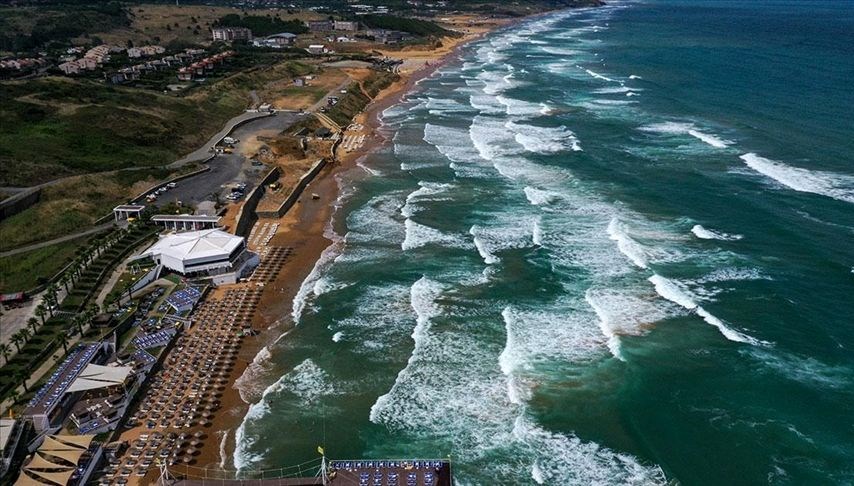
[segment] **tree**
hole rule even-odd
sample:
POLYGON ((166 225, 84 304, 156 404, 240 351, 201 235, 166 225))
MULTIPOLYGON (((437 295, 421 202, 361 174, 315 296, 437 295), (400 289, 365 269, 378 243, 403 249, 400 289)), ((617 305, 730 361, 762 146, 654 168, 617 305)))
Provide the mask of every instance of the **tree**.
POLYGON ((70 339, 66 332, 61 332, 56 338, 59 343, 63 348, 64 353, 68 354, 67 353, 67 346, 70 339))
POLYGON ((40 318, 43 326, 45 322, 45 316, 47 313, 47 311, 43 303, 39 303, 36 307, 34 312, 36 316, 40 318))
POLYGON ((27 373, 22 370, 15 373, 15 377, 19 380, 24 389, 25 393, 29 392, 29 390, 26 382, 28 377, 27 373))
POLYGON ((29 340, 32 335, 31 331, 27 328, 23 328, 19 331, 25 343, 29 340))
POLYGON ((4 359, 4 363, 8 363, 12 350, 11 346, 5 343, 0 343, 0 355, 2 355, 4 359))
POLYGON ((8 397, 10 401, 11 401, 13 405, 17 403, 17 402, 20 398, 20 393, 15 389, 13 389, 13 390, 9 392, 8 397))
POLYGON ((69 287, 70 280, 71 280, 69 275, 67 272, 62 274, 59 280, 63 285, 67 294, 70 292, 69 287))
POLYGON ((19 330, 18 332, 12 334, 11 339, 12 343, 14 344, 16 348, 18 353, 20 353, 20 347, 22 343, 23 345, 24 340, 22 335, 19 330))
POLYGON ((82 339, 83 333, 83 325, 85 318, 82 314, 77 314, 72 320, 72 321, 77 327, 79 333, 82 339))
POLYGON ((28 326, 32 328, 32 332, 35 333, 39 322, 35 317, 30 317, 27 321, 28 326))

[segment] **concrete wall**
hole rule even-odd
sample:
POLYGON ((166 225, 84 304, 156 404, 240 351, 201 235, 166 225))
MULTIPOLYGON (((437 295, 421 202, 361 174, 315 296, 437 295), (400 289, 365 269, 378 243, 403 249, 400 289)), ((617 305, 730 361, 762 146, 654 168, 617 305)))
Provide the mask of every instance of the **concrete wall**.
POLYGON ((254 222, 256 207, 263 196, 267 185, 277 180, 280 174, 280 169, 276 167, 270 171, 248 195, 236 218, 234 233, 235 235, 247 237, 254 222))
POLYGON ((278 218, 282 216, 294 205, 310 182, 313 180, 326 165, 326 159, 320 159, 315 164, 307 173, 302 176, 297 184, 282 204, 274 211, 265 211, 256 213, 259 218, 278 218))
POLYGON ((17 193, 0 202, 0 221, 1 221, 26 209, 39 201, 41 194, 41 187, 35 187, 17 193))

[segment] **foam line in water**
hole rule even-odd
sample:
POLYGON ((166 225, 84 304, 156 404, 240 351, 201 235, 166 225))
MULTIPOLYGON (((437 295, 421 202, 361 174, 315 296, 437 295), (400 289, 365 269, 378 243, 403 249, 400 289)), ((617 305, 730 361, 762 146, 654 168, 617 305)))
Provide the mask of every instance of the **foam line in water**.
POLYGON ((780 162, 761 157, 754 153, 747 153, 740 156, 746 165, 755 171, 780 183, 796 191, 816 194, 847 202, 854 203, 854 176, 823 171, 815 171, 789 166, 780 162))
POLYGON ((610 352, 613 356, 621 361, 626 361, 621 352, 621 346, 619 336, 610 325, 611 322, 607 312, 601 307, 597 301, 592 298, 591 290, 588 289, 585 296, 585 299, 597 315, 599 328, 603 334, 607 339, 607 345, 610 352))
POLYGON ((629 258, 637 267, 644 269, 648 269, 648 258, 642 245, 637 242, 629 236, 624 225, 614 216, 608 224, 607 231, 611 240, 616 241, 618 248, 622 254, 629 258))
POLYGON ((410 304, 416 316, 416 324, 411 335, 414 342, 414 348, 405 368, 401 370, 390 390, 385 394, 380 396, 372 406, 369 415, 369 420, 374 423, 382 423, 382 416, 390 409, 392 397, 397 389, 406 378, 410 368, 425 345, 425 340, 429 331, 431 319, 440 314, 441 308, 436 304, 436 300, 443 291, 443 285, 424 276, 411 286, 410 293, 410 304))
POLYGON ((683 122, 670 122, 656 123, 640 127, 640 130, 648 132, 679 135, 688 135, 701 141, 712 147, 722 149, 727 147, 734 142, 722 139, 715 135, 704 132, 697 128, 693 123, 683 122))
POLYGON ((688 310, 693 312, 702 318, 707 323, 717 328, 724 337, 731 341, 759 345, 764 343, 756 339, 734 330, 730 328, 722 321, 707 311, 699 305, 684 291, 674 282, 657 274, 653 274, 648 280, 654 285, 656 292, 663 298, 675 303, 688 310))
POLYGON ((706 228, 698 224, 692 227, 691 231, 697 238, 704 239, 714 240, 733 241, 742 239, 742 235, 732 234, 711 230, 706 228))

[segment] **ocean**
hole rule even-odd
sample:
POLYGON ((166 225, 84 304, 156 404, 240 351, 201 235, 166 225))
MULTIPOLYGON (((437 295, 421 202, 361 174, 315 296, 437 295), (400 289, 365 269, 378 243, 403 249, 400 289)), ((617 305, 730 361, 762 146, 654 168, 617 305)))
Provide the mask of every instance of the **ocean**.
POLYGON ((235 467, 246 473, 314 461, 321 443, 330 458, 451 458, 457 484, 841 484, 854 482, 854 91, 854 2, 810 0, 756 1, 648 0, 552 13, 496 32, 470 45, 382 116, 393 142, 361 162, 358 174, 340 178, 341 198, 328 234, 334 240, 300 290, 289 317, 299 324, 255 359, 255 402, 236 433, 235 467))

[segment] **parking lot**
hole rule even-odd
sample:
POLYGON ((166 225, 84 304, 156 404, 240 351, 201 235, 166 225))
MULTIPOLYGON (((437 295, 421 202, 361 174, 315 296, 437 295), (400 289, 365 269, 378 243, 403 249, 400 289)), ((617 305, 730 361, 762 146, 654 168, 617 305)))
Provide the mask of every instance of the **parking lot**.
POLYGON ((160 195, 154 203, 159 206, 179 201, 184 205, 196 205, 203 201, 227 201, 225 196, 229 194, 234 184, 244 183, 246 193, 252 190, 269 169, 265 166, 253 166, 250 159, 241 154, 242 147, 259 135, 271 136, 280 132, 300 119, 300 115, 295 113, 281 112, 276 115, 251 121, 235 129, 229 136, 239 140, 234 146, 233 154, 220 154, 209 162, 210 170, 199 175, 177 182, 175 187, 171 188, 160 195))

